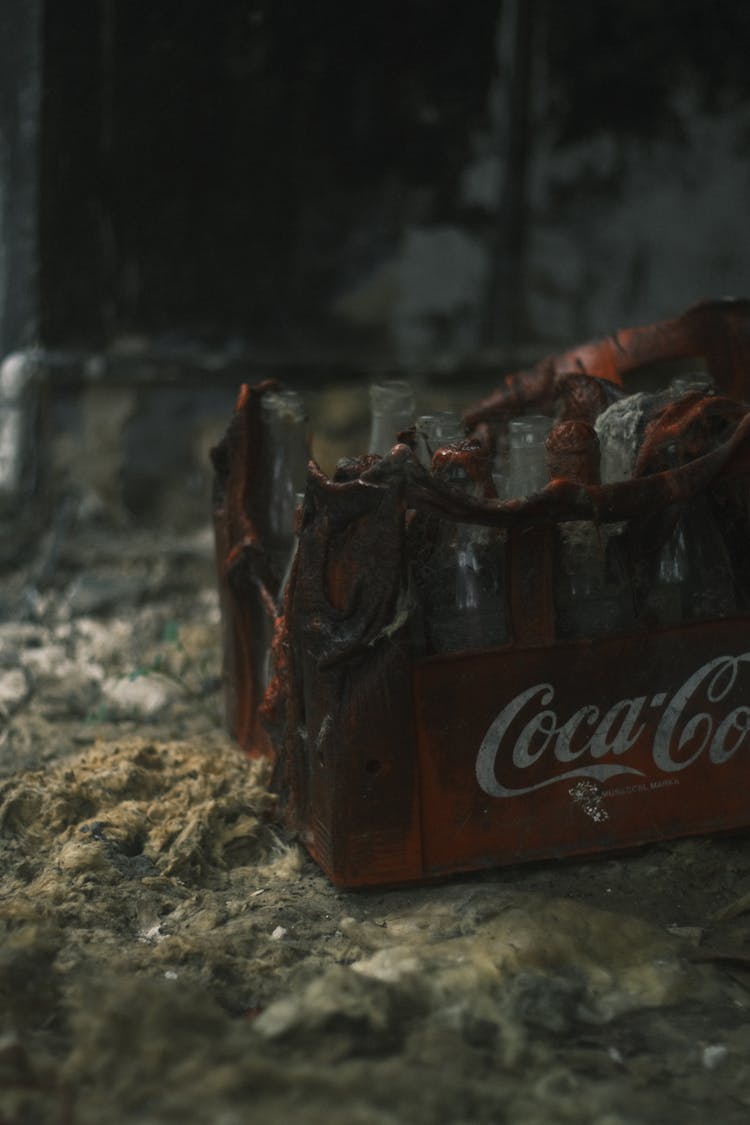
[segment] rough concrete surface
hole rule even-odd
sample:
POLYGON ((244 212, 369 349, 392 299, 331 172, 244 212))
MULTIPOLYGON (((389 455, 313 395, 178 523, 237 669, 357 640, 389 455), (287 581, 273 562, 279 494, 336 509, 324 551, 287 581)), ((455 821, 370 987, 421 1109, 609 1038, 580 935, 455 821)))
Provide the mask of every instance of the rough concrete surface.
POLYGON ((5 576, 0 627, 0 1121, 9 1125, 192 1122, 293 1122, 356 1125, 589 1122, 598 1125, 747 1122, 750 1110, 750 838, 696 839, 656 846, 623 856, 503 869, 423 887, 351 893, 335 890, 275 818, 266 765, 246 761, 225 737, 221 722, 218 612, 208 532, 179 538, 71 522, 41 583, 36 561, 5 576))

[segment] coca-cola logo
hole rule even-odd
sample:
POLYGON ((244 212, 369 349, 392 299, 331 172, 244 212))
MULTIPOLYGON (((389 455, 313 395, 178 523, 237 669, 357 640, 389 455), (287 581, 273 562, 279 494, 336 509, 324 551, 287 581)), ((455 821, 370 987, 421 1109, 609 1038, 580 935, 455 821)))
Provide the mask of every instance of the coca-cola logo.
POLYGON ((481 789, 490 797, 515 797, 574 778, 589 778, 602 782, 619 775, 646 776, 643 770, 632 767, 623 759, 655 722, 647 713, 653 709, 660 713, 650 750, 654 767, 667 776, 684 770, 706 753, 714 766, 727 762, 740 750, 750 733, 750 706, 740 705, 722 715, 720 706, 736 686, 741 666, 750 662, 750 652, 718 657, 701 666, 670 695, 663 693, 619 700, 607 709, 587 704, 562 720, 554 708, 555 688, 551 683, 539 683, 517 694, 496 716, 483 738, 476 761, 476 779, 481 789), (521 774, 544 758, 549 767, 548 775, 534 784, 512 788, 497 779, 497 765, 501 762, 504 774, 517 771, 521 774), (564 768, 573 762, 583 762, 571 769, 564 768))

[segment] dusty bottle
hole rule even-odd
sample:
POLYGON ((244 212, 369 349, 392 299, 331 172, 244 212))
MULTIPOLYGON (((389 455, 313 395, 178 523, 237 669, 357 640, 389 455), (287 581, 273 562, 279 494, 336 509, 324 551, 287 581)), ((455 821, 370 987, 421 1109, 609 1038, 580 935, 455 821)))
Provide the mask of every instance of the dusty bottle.
MULTIPOLYGON (((504 536, 494 528, 440 519, 438 523, 433 549, 422 578, 426 638, 429 652, 442 653, 495 646, 506 642, 508 634, 505 595, 504 536)), ((440 478, 467 497, 480 498, 495 491, 488 481, 488 454, 475 442, 466 441, 444 448, 434 470, 440 478)))
POLYGON ((416 426, 417 455, 424 466, 430 468, 433 456, 437 449, 449 444, 461 441, 464 436, 464 430, 459 415, 448 411, 421 416, 417 419, 416 426))
POLYGON ((736 600, 731 563, 722 534, 710 511, 706 499, 702 497, 695 502, 683 522, 683 532, 688 559, 689 572, 686 587, 687 601, 684 615, 690 620, 705 620, 729 617, 736 611, 736 600))
POLYGON ((679 522, 667 542, 660 550, 655 563, 654 572, 649 583, 646 604, 647 617, 659 624, 672 625, 681 623, 685 617, 686 601, 686 589, 688 581, 688 556, 683 527, 679 522))
POLYGON ((293 390, 277 390, 264 395, 262 401, 262 417, 267 449, 266 463, 268 506, 268 527, 271 551, 280 577, 285 572, 289 557, 295 546, 295 528, 296 496, 304 489, 308 456, 307 420, 301 397, 293 390))
POLYGON ((651 420, 661 411, 687 394, 698 391, 708 394, 714 389, 709 376, 700 372, 680 374, 674 377, 666 389, 654 393, 640 392, 618 399, 597 417, 595 424, 601 447, 601 479, 604 484, 632 478, 646 428, 651 420))
POLYGON ((508 439, 509 445, 507 466, 496 461, 493 467, 493 479, 499 495, 508 499, 525 497, 542 489, 547 483, 547 475, 544 443, 552 424, 552 419, 544 415, 527 415, 509 420, 508 425, 508 439))
MULTIPOLYGON (((562 638, 601 637, 629 628, 633 617, 633 603, 617 536, 612 536, 606 527, 599 527, 591 521, 571 521, 558 525, 557 562, 555 576, 556 634, 562 638)), ((600 484, 600 452, 598 438, 592 426, 582 421, 566 421, 554 426, 546 441, 547 466, 550 479, 564 478, 575 483, 593 485, 600 484)))
MULTIPOLYGON (((698 495, 681 509, 664 512, 663 521, 672 528, 656 554, 638 559, 639 613, 646 621, 666 625, 674 625, 684 621, 729 616, 737 608, 729 552, 706 495, 698 495)), ((637 393, 613 404, 595 421, 602 448, 602 481, 611 483, 650 473, 678 469, 685 460, 677 441, 653 442, 660 434, 652 428, 664 411, 686 395, 712 394, 713 386, 708 376, 698 372, 676 376, 667 389, 651 394, 637 393), (646 438, 650 432, 652 445, 648 452, 646 438)))
POLYGON ((606 484, 618 482, 632 477, 645 425, 646 405, 653 396, 643 392, 639 392, 615 402, 596 419, 595 428, 600 443, 601 455, 601 481, 606 484))
MULTIPOLYGON (((707 496, 701 493, 691 499, 678 515, 671 533, 659 551, 652 569, 646 597, 645 613, 659 624, 672 625, 685 621, 727 617, 735 612, 737 604, 730 556, 721 530, 712 512, 707 496)), ((677 445, 669 444, 663 450, 663 468, 678 468, 682 460, 677 445)))
POLYGON ((368 452, 385 456, 396 443, 398 433, 406 429, 413 424, 415 412, 415 403, 413 390, 408 382, 400 380, 386 380, 371 384, 369 389, 371 416, 371 425, 368 452))

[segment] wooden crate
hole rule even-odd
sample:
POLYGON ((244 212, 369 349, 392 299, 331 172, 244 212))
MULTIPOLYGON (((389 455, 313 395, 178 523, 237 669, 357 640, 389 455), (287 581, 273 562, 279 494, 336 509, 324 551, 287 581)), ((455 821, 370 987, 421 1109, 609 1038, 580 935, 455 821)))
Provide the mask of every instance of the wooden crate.
POLYGON ((311 462, 294 568, 279 606, 279 579, 264 548, 267 460, 258 405, 268 386, 243 388, 227 436, 215 452, 217 561, 222 599, 229 724, 246 751, 273 755, 282 815, 333 881, 345 886, 397 883, 492 865, 617 849, 680 835, 738 829, 750 825, 750 648, 744 604, 733 618, 658 628, 645 619, 625 634, 571 641, 557 637, 552 591, 557 524, 568 520, 637 521, 644 541, 657 534, 665 509, 712 489, 750 485, 750 413, 740 404, 750 363, 750 302, 710 302, 664 324, 622 332, 510 377, 498 393, 466 414, 478 432, 492 417, 548 399, 558 377, 572 370, 615 381, 655 359, 703 355, 715 382, 730 394, 689 402, 667 422, 682 435, 708 419, 723 418, 728 436, 680 469, 606 486, 583 486, 559 479, 527 500, 485 501, 464 498, 424 469, 404 443, 351 480, 333 481, 311 462), (412 579, 429 521, 436 518, 502 527, 506 541, 505 591, 510 640, 495 648, 427 656, 421 645, 412 579), (275 676, 264 688, 261 662, 271 622, 274 628, 275 676))

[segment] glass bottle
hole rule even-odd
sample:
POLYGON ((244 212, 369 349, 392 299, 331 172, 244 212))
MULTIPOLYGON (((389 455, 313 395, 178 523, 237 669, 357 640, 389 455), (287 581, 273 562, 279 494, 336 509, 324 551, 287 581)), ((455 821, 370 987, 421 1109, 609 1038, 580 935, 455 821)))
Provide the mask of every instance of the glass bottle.
MULTIPOLYGON (((439 519, 432 552, 422 577, 426 637, 429 651, 443 653, 496 646, 507 642, 508 632, 505 598, 504 555, 504 537, 496 528, 439 519)), ((468 497, 481 498, 485 491, 485 483, 477 463, 487 456, 482 449, 467 449, 468 442, 444 449, 439 472, 440 478, 468 497)))
POLYGON ((601 481, 605 484, 613 483, 632 478, 645 422, 645 410, 647 401, 652 397, 645 392, 638 392, 614 403, 596 419, 595 428, 600 443, 601 455, 601 481))
POLYGON ((508 435, 509 447, 507 467, 507 475, 503 481, 506 469, 503 464, 493 466, 493 478, 499 496, 509 499, 525 497, 542 489, 547 483, 547 475, 544 443, 552 425, 552 420, 548 416, 531 414, 512 419, 508 422, 508 435))
POLYGON ((386 380, 370 384, 369 390, 371 414, 371 425, 368 452, 385 456, 396 443, 398 433, 413 425, 415 413, 415 402, 413 390, 408 382, 400 380, 386 380))
POLYGON ((277 569, 280 577, 284 572, 295 543, 296 496, 304 490, 309 452, 307 429, 307 419, 301 396, 293 390, 281 389, 265 393, 262 399, 262 418, 267 444, 267 456, 265 461, 267 476, 269 546, 276 557, 277 569))
MULTIPOLYGON (((633 601, 617 537, 609 536, 607 527, 599 527, 590 520, 564 522, 558 526, 555 590, 556 632, 560 638, 603 637, 629 628, 633 621, 633 601)), ((595 485, 600 483, 600 447, 594 427, 583 421, 559 422, 551 431, 546 442, 547 466, 550 479, 564 478, 578 484, 595 485)))
POLYGON ((416 423, 417 454, 422 464, 428 468, 432 466, 432 457, 437 449, 449 444, 461 441, 464 436, 464 428, 460 418, 456 413, 444 411, 420 416, 416 423))
POLYGON ((596 419, 595 426, 601 445, 601 481, 606 484, 632 478, 646 426, 657 413, 690 392, 712 393, 714 386, 708 374, 697 372, 679 374, 672 379, 667 389, 653 393, 639 392, 618 400, 609 407, 596 419))
MULTIPOLYGON (((736 610, 737 604, 732 566, 729 551, 720 527, 712 512, 708 497, 704 492, 695 496, 684 505, 668 538, 657 555, 646 598, 647 614, 659 624, 672 625, 685 621, 730 617, 736 610)), ((664 469, 677 468, 682 463, 677 445, 668 445, 663 453, 664 469)))
POLYGON ((681 623, 685 616, 686 591, 689 575, 688 555, 683 526, 680 520, 675 528, 658 554, 654 568, 654 572, 648 587, 646 603, 647 615, 650 620, 662 625, 675 625, 681 623))
MULTIPOLYGON (((737 600, 729 551, 720 527, 714 515, 706 493, 694 497, 677 512, 673 512, 674 527, 654 558, 640 560, 639 610, 649 621, 664 625, 675 625, 684 621, 726 617, 736 611, 737 600)), ((649 422, 668 406, 690 392, 712 393, 713 385, 708 375, 698 372, 676 375, 667 389, 652 394, 641 392, 616 402, 596 420, 596 430, 602 446, 602 479, 606 484, 631 478, 637 463, 643 437, 649 422)), ((677 443, 660 446, 650 471, 677 469, 684 462, 677 443)))

